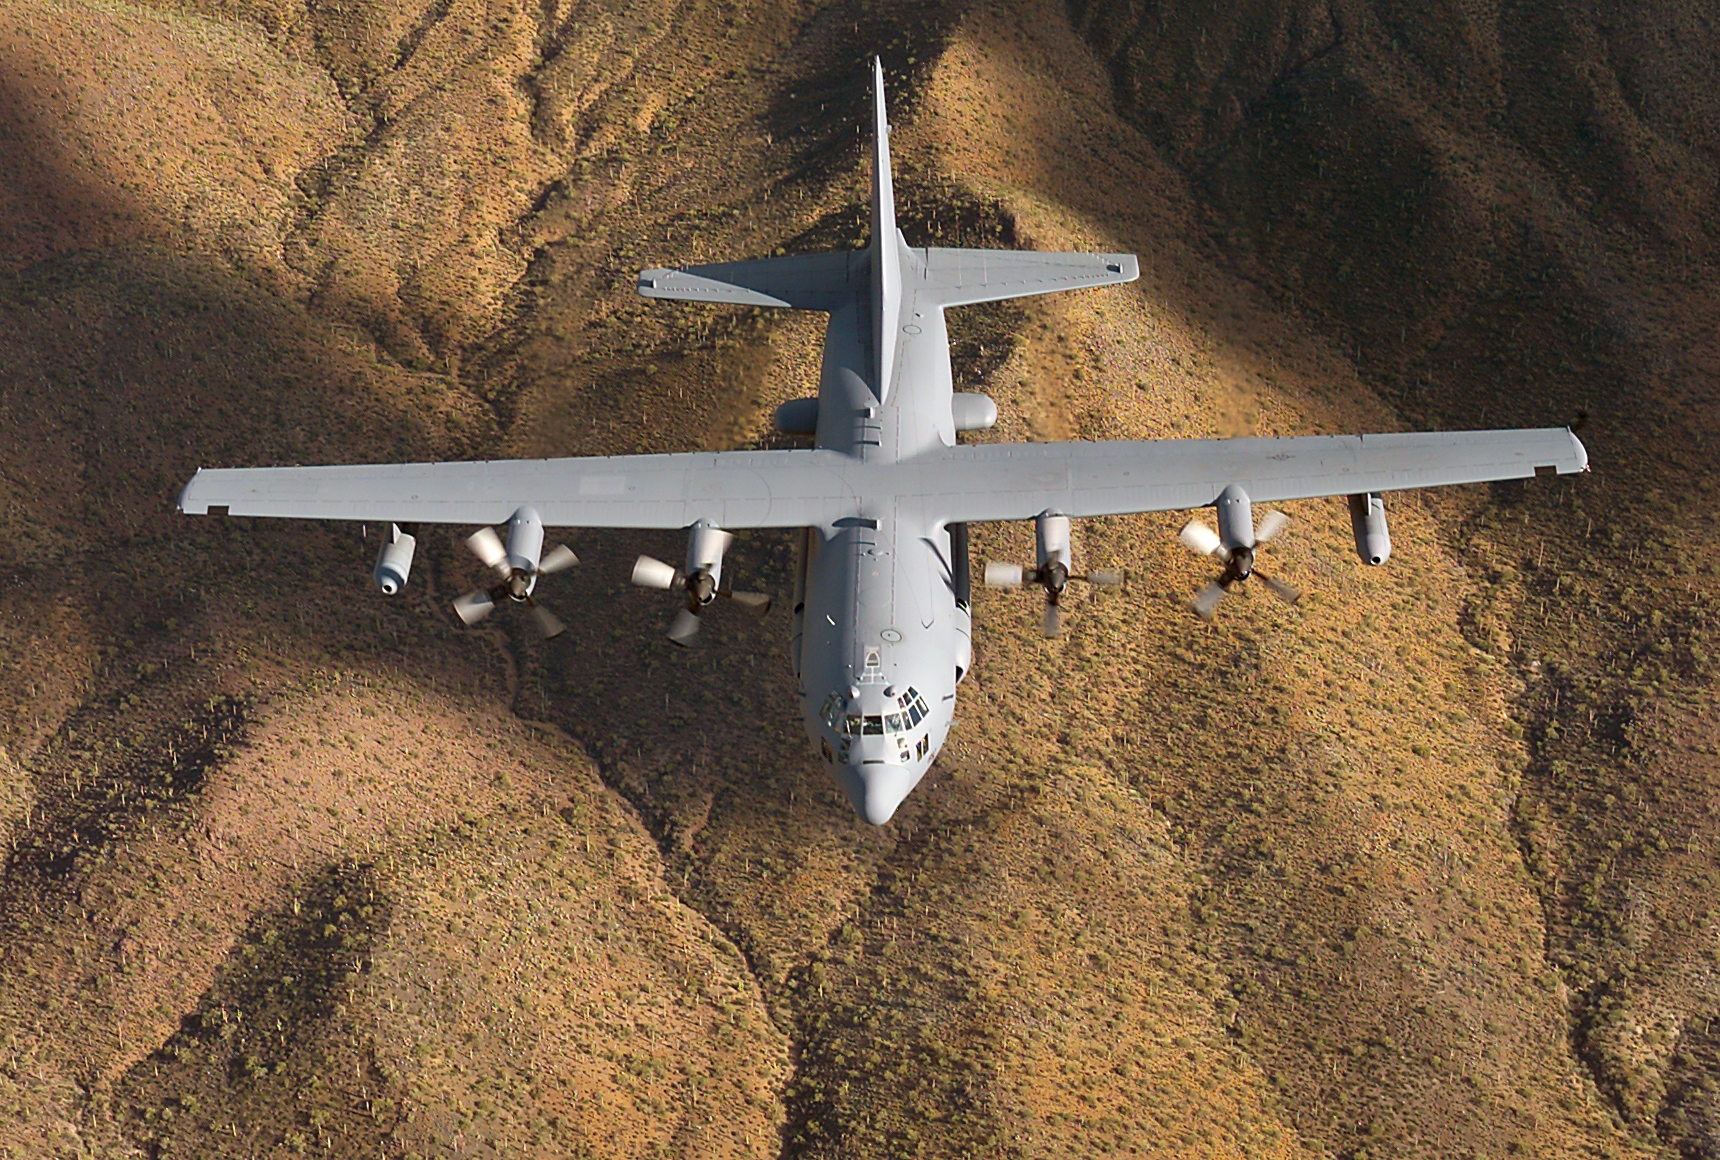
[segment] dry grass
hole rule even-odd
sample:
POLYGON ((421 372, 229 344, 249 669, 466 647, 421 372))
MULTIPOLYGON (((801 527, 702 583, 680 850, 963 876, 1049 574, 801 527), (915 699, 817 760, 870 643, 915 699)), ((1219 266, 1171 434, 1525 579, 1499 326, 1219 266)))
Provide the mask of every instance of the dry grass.
MULTIPOLYGON (((1715 551, 1705 520, 1713 427, 1712 100, 1681 43, 1710 44, 1694 17, 1601 29, 1578 16, 1410 23, 1347 15, 1342 50, 1322 20, 1076 5, 736 9, 722 5, 75 3, 0 3, 0 129, 13 175, 0 195, 0 457, 6 563, 0 701, 0 1143, 16 1154, 416 1155, 1614 1155, 1702 1151, 1720 1123, 1714 1036, 1715 551), (679 551, 667 535, 574 533, 585 566, 546 594, 575 628, 542 646, 511 621, 469 634, 446 613, 475 570, 448 530, 427 533, 409 597, 388 603, 363 588, 375 544, 350 529, 176 518, 171 496, 196 464, 664 450, 766 443, 769 408, 815 389, 818 320, 642 303, 631 274, 653 263, 860 243, 864 58, 880 49, 890 70, 902 222, 912 242, 1135 250, 1138 285, 962 312, 953 320, 958 380, 999 399, 999 438, 1107 438, 1554 422, 1590 409, 1591 478, 1394 500, 1392 566, 1360 569, 1340 503, 1301 503, 1271 565, 1309 593, 1293 610, 1252 592, 1202 628, 1184 606, 1200 576, 1163 515, 1088 521, 1077 557, 1132 572, 1129 589, 1076 602, 1064 641, 1041 642, 1026 597, 981 593, 975 667, 946 756, 888 829, 862 827, 809 754, 793 714, 784 622, 713 619, 697 653, 667 647, 662 604, 627 588, 622 560, 679 551), (1597 61, 1631 60, 1632 89, 1597 61)), ((748 534, 732 556, 737 577, 783 592, 793 560, 784 536, 748 534)), ((976 555, 1021 557, 1024 527, 978 529, 976 555)))

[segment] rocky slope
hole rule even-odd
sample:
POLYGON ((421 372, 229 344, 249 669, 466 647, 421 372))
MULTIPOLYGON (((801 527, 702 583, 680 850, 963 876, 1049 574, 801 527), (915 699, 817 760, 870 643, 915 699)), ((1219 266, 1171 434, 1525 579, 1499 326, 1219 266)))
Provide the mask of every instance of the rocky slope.
MULTIPOLYGON (((5 572, 0 730, 0 1142, 19 1154, 424 1155, 1709 1155, 1716 1149, 1715 928, 1715 551, 1706 523, 1716 358, 1714 14, 1703 7, 1297 5, 600 3, 0 2, 0 391, 5 572), (1039 641, 1028 605, 982 593, 975 667, 946 756, 889 828, 864 828, 808 753, 793 715, 784 622, 713 621, 698 652, 663 641, 664 607, 624 582, 632 555, 679 550, 660 534, 571 533, 585 565, 545 594, 575 627, 547 645, 510 620, 469 633, 447 611, 476 571, 450 529, 426 536, 407 597, 365 591, 374 542, 357 529, 175 517, 172 496, 195 465, 668 450, 768 442, 768 411, 816 379, 816 320, 643 302, 631 290, 639 266, 862 242, 864 63, 876 50, 890 70, 903 227, 913 242, 1137 251, 1144 276, 1130 288, 960 312, 957 375, 1000 400, 999 438, 1089 438, 1561 423, 1586 410, 1590 477, 1393 500, 1393 564, 1359 567, 1341 503, 1302 503, 1273 563, 1309 592, 1298 608, 1239 598, 1207 629, 1184 606, 1201 572, 1174 544, 1172 516, 1089 521, 1077 554, 1135 579, 1076 608, 1064 641, 1039 641)), ((736 574, 785 590, 792 546, 761 532, 736 544, 736 574)), ((1019 555, 1027 530, 981 530, 980 555, 1019 555)))

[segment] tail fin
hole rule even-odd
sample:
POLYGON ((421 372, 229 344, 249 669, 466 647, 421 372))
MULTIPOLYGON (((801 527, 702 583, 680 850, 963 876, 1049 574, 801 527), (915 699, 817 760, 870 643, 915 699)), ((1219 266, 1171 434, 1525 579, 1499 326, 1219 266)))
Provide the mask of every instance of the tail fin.
POLYGON ((874 84, 875 141, 873 175, 872 310, 877 366, 876 391, 881 402, 887 398, 895 344, 896 324, 901 295, 901 279, 898 233, 896 225, 889 146, 889 125, 887 120, 881 59, 875 57, 874 84))

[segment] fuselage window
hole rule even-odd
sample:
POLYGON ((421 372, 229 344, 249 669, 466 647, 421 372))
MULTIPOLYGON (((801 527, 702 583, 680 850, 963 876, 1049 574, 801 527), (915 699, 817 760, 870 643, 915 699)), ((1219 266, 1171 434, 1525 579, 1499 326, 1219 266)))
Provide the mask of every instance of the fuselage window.
POLYGON ((929 716, 929 712, 923 699, 915 688, 910 687, 906 693, 910 710, 917 710, 920 717, 914 718, 915 722, 929 716))

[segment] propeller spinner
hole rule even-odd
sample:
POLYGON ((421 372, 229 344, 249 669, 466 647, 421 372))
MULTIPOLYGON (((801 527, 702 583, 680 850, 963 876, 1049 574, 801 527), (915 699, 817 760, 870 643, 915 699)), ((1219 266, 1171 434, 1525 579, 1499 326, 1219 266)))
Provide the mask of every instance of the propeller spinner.
POLYGON ((492 527, 482 527, 466 539, 465 544, 481 562, 498 574, 500 582, 488 588, 478 588, 459 597, 453 602, 455 612, 466 625, 474 625, 486 618, 503 599, 527 606, 541 633, 548 639, 564 633, 566 625, 532 596, 538 578, 565 570, 579 563, 577 556, 562 543, 543 551, 543 523, 531 507, 521 507, 509 518, 506 544, 492 527))
POLYGON ((689 647, 699 631, 702 611, 720 597, 761 617, 769 611, 772 599, 765 593, 727 590, 720 587, 723 554, 734 539, 732 534, 700 520, 690 531, 686 569, 680 569, 649 556, 642 555, 637 558, 631 578, 636 586, 672 591, 679 590, 684 594, 684 602, 671 623, 667 634, 672 642, 683 647, 689 647))
POLYGON ((1300 592, 1289 584, 1258 570, 1255 565, 1257 549, 1279 536, 1290 523, 1289 517, 1276 510, 1266 512, 1257 528, 1253 523, 1251 502, 1241 488, 1232 485, 1225 488, 1215 503, 1220 531, 1215 532, 1197 519, 1192 519, 1178 532, 1178 541, 1198 555, 1212 557, 1224 564, 1224 570, 1201 588, 1192 601, 1193 610, 1204 620, 1212 620, 1220 603, 1233 585, 1256 576, 1278 597, 1293 605, 1300 599, 1300 592))

